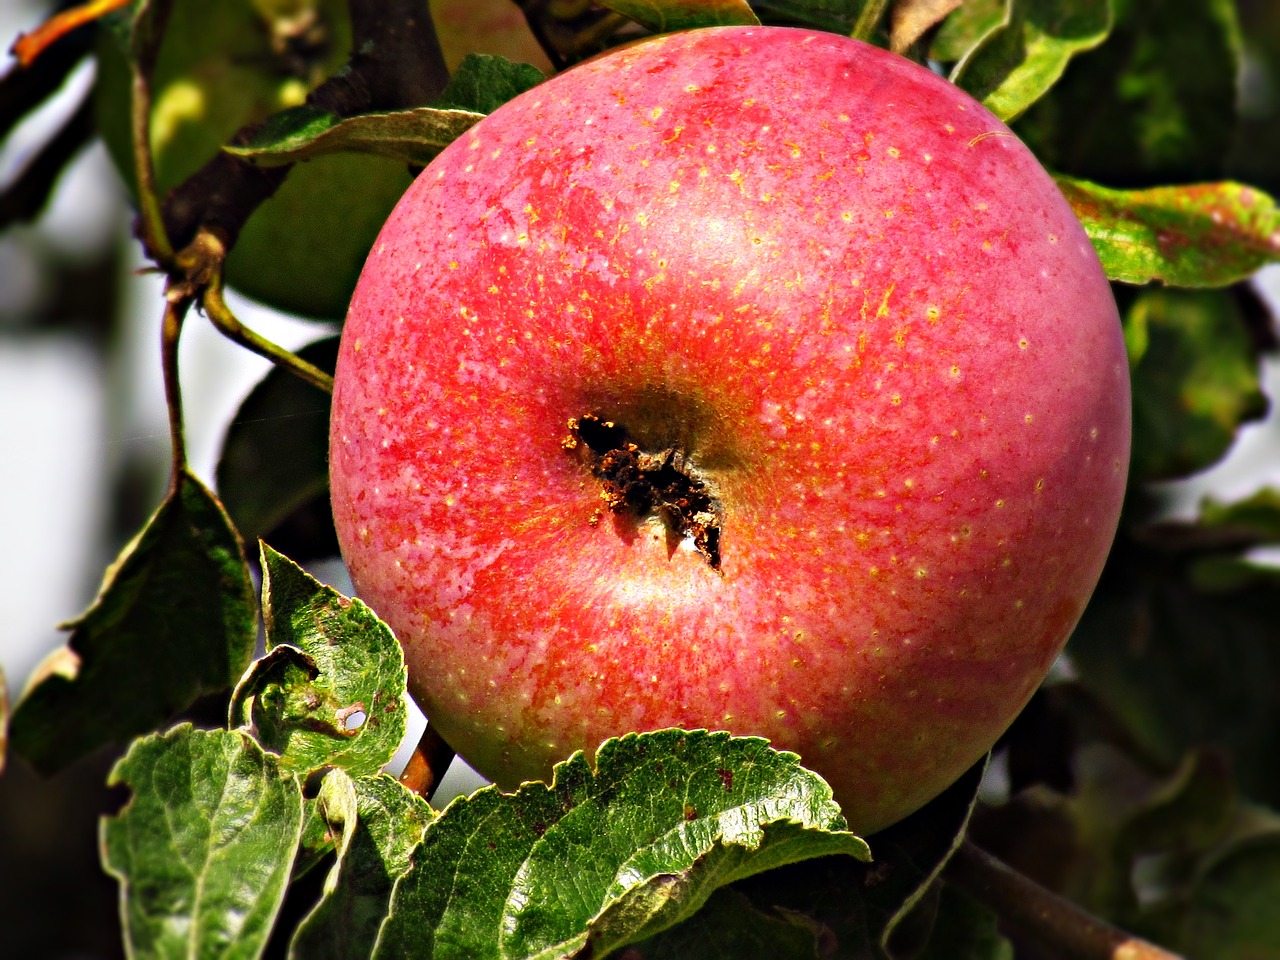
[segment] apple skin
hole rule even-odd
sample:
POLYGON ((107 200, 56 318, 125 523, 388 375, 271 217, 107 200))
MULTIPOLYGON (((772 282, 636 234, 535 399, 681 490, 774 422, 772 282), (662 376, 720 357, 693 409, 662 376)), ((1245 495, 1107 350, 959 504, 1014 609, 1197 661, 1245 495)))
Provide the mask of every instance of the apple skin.
POLYGON ((418 178, 382 229, 356 289, 340 347, 331 425, 331 489, 338 537, 358 591, 397 632, 407 656, 412 694, 460 755, 504 787, 547 775, 553 762, 626 731, 678 726, 766 736, 828 779, 854 830, 874 832, 925 804, 989 749, 1045 676, 1089 599, 1113 538, 1125 486, 1130 434, 1128 371, 1117 312, 1104 273, 1078 221, 1033 156, 998 120, 960 90, 904 59, 836 35, 781 28, 715 28, 650 39, 579 66, 505 105, 442 153, 418 178), (617 421, 649 452, 676 446, 721 504, 720 570, 655 519, 602 512, 601 483, 564 444, 567 420, 590 414, 617 421))

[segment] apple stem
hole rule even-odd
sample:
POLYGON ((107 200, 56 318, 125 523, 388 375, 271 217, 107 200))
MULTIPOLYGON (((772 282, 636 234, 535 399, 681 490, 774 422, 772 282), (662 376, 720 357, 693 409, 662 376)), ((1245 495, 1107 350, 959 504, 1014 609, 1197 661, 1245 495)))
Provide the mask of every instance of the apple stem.
POLYGON ((888 0, 866 0, 851 31, 850 37, 870 43, 888 5, 888 0))
POLYGON ((1180 956, 1116 928, 1028 878, 966 839, 945 867, 943 877, 996 912, 1002 923, 1009 931, 1049 947, 1064 960, 1184 960, 1180 956))
POLYGON ((399 778, 399 782, 408 789, 422 796, 430 802, 455 755, 454 751, 435 729, 434 725, 428 724, 399 778))

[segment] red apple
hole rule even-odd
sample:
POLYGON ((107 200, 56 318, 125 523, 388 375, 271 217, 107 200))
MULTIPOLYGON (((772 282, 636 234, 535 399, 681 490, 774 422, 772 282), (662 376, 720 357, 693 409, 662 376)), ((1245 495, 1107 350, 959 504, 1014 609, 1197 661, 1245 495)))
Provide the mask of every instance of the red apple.
POLYGON ((344 328, 333 407, 330 467, 336 528, 357 589, 402 639, 415 698, 461 756, 503 786, 547 775, 553 762, 615 734, 675 725, 766 736, 826 776, 855 829, 873 832, 922 805, 989 749, 1045 676, 1090 596, 1110 545, 1125 488, 1130 418, 1127 366, 1116 309, 1098 259, 1067 204, 1029 151, 975 100, 917 65, 851 39, 787 28, 715 28, 651 39, 579 66, 505 105, 440 155, 395 208, 366 264, 344 328))

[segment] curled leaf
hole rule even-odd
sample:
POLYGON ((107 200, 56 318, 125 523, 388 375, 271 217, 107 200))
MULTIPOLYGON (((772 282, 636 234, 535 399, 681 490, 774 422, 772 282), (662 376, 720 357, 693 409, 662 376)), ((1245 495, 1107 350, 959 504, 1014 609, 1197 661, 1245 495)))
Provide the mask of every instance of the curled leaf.
POLYGON ((958 64, 975 51, 989 35, 1007 25, 1010 17, 1010 9, 1006 0, 966 0, 960 7, 945 19, 930 43, 929 59, 944 64, 958 64))
POLYGON ((377 773, 391 758, 405 734, 407 719, 405 696, 406 673, 402 652, 392 632, 359 600, 351 600, 313 579, 294 563, 263 544, 262 551, 264 617, 267 625, 267 654, 254 664, 234 690, 228 724, 251 733, 288 767, 304 774, 328 765, 340 766, 353 776, 377 773))
POLYGON ((327 773, 317 798, 317 808, 336 840, 337 858, 326 881, 322 899, 297 928, 289 955, 307 960, 369 957, 388 907, 395 882, 410 866, 410 855, 421 839, 422 831, 435 815, 427 802, 386 775, 352 779, 339 768, 327 773))
POLYGON ((301 106, 273 115, 247 145, 224 147, 227 152, 266 167, 288 164, 332 153, 351 152, 376 154, 417 166, 425 166, 450 143, 482 118, 484 114, 462 110, 422 107, 396 112, 361 114, 344 119, 314 106, 301 106))
POLYGON ((1112 19, 1110 0, 1008 0, 1003 23, 985 35, 977 45, 956 67, 951 78, 1006 122, 1018 117, 1058 81, 1071 57, 1102 44, 1110 31, 1112 19))

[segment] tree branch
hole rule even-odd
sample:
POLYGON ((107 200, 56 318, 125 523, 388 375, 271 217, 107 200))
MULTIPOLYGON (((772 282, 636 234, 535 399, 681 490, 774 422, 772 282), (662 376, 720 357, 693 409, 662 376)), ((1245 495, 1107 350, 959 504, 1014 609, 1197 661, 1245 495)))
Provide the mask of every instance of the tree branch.
POLYGON ((32 110, 55 92, 89 52, 96 28, 96 24, 88 24, 58 36, 54 42, 43 49, 36 59, 25 67, 17 63, 0 78, 0 139, 7 137, 11 130, 32 110))
POLYGON ((1179 956, 1115 928, 1033 881, 966 840, 962 844, 943 871, 945 878, 996 912, 1003 926, 1049 949, 1065 960, 1184 960, 1179 956))

